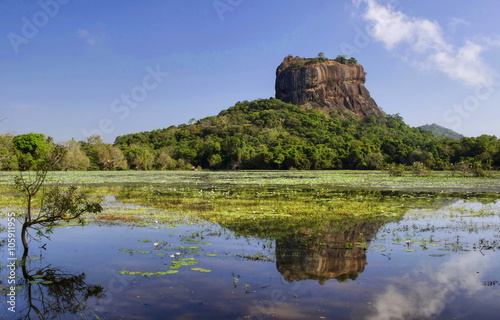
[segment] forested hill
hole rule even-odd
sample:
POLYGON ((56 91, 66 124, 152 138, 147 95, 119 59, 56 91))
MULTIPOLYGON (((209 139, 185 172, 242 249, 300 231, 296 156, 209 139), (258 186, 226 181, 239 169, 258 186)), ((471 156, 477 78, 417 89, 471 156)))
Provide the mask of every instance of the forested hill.
POLYGON ((447 137, 452 139, 459 140, 463 138, 464 136, 452 130, 438 125, 434 123, 430 125, 429 124, 418 127, 423 130, 432 132, 433 133, 438 136, 447 137))
POLYGON ((154 131, 131 134, 117 137, 115 144, 122 150, 131 169, 169 169, 192 166, 207 169, 379 169, 388 164, 411 164, 419 162, 432 169, 447 169, 450 165, 463 161, 480 162, 483 167, 500 167, 500 142, 496 137, 484 135, 477 138, 464 138, 460 141, 436 136, 430 132, 407 126, 399 115, 387 115, 381 118, 367 115, 364 119, 335 111, 330 116, 314 109, 305 110, 273 98, 261 100, 240 102, 216 116, 207 117, 188 125, 184 124, 154 131))

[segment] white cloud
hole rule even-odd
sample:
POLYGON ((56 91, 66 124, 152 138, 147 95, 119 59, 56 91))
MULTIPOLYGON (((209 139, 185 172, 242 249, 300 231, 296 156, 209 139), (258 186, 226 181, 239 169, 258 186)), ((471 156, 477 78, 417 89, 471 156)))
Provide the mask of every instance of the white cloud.
POLYGON ((455 17, 452 17, 449 22, 448 27, 451 32, 455 32, 460 25, 468 26, 472 25, 467 21, 463 19, 455 17))
MULTIPOLYGON (((422 18, 411 17, 389 5, 383 5, 374 0, 363 0, 367 7, 362 17, 371 24, 372 35, 373 39, 383 43, 386 49, 391 51, 400 48, 406 50, 411 56, 415 65, 422 67, 428 70, 436 70, 443 73, 453 79, 472 86, 493 82, 493 73, 480 57, 485 48, 484 42, 467 40, 463 46, 457 48, 446 40, 441 27, 437 22, 422 18)), ((455 23, 465 23, 460 20, 455 20, 455 23)), ((358 0, 354 0, 355 5, 359 5, 358 0)))
POLYGON ((396 284, 389 284, 382 293, 376 296, 374 305, 375 313, 367 317, 368 320, 403 319, 416 318, 428 319, 436 317, 442 313, 447 307, 453 310, 456 315, 460 312, 459 299, 466 299, 471 300, 475 297, 479 299, 494 299, 494 293, 486 290, 482 283, 481 275, 490 268, 491 255, 481 256, 476 251, 463 255, 458 255, 443 263, 418 274, 409 274, 405 276, 396 284))
POLYGON ((496 47, 500 47, 500 36, 491 37, 485 36, 480 36, 476 37, 477 41, 482 43, 487 46, 496 47))
POLYGON ((97 38, 87 30, 85 29, 79 29, 77 32, 79 38, 83 39, 90 45, 95 45, 97 41, 97 38))

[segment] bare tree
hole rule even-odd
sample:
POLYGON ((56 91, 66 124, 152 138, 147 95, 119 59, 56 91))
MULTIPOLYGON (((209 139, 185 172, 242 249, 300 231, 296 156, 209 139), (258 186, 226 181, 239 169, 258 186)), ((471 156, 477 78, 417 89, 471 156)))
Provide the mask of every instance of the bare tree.
POLYGON ((85 213, 97 213, 102 211, 101 203, 100 199, 91 199, 79 188, 75 186, 64 187, 60 185, 55 186, 46 191, 42 192, 39 208, 35 209, 33 206, 33 201, 37 195, 44 187, 49 170, 57 164, 64 155, 64 149, 54 144, 43 163, 33 172, 22 172, 14 179, 17 186, 26 197, 26 211, 18 216, 18 220, 22 223, 21 237, 25 253, 27 256, 28 246, 29 229, 34 229, 39 237, 46 236, 56 224, 61 221, 68 221, 76 219, 83 224, 81 217, 85 213))

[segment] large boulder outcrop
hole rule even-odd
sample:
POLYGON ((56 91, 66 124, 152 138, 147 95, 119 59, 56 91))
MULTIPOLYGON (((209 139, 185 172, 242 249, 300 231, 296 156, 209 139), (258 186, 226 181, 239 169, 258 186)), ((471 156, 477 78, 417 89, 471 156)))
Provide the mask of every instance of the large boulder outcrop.
POLYGON ((366 74, 362 65, 355 62, 342 63, 324 58, 307 59, 289 56, 277 67, 275 88, 277 99, 306 108, 315 108, 329 115, 334 110, 338 110, 342 113, 349 112, 361 117, 372 115, 382 118, 383 114, 364 85, 366 74))

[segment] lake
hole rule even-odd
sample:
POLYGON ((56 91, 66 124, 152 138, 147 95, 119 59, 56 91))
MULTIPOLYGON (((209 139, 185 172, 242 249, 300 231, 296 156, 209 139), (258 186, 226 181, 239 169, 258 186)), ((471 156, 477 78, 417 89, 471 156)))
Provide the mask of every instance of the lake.
MULTIPOLYGON (((284 182, 241 186, 238 182, 222 184, 212 175, 208 181, 198 179, 197 182, 136 184, 95 182, 91 189, 94 194, 104 197, 105 210, 98 216, 90 217, 86 226, 64 224, 54 230, 50 240, 31 241, 30 256, 24 268, 18 263, 16 269, 16 314, 8 311, 9 275, 7 241, 2 241, 2 306, 0 311, 4 318, 79 319, 417 319, 496 319, 500 311, 500 198, 497 192, 446 192, 430 190, 412 182, 412 190, 341 188, 322 180, 316 184, 309 181, 300 186, 284 182)), ((4 197, 18 197, 14 192, 3 189, 4 197)), ((4 213, 20 209, 4 204, 4 213)), ((7 226, 7 218, 2 218, 2 225, 7 226)), ((18 259, 23 251, 17 247, 18 259)), ((1 235, 6 239, 7 229, 1 235)))

